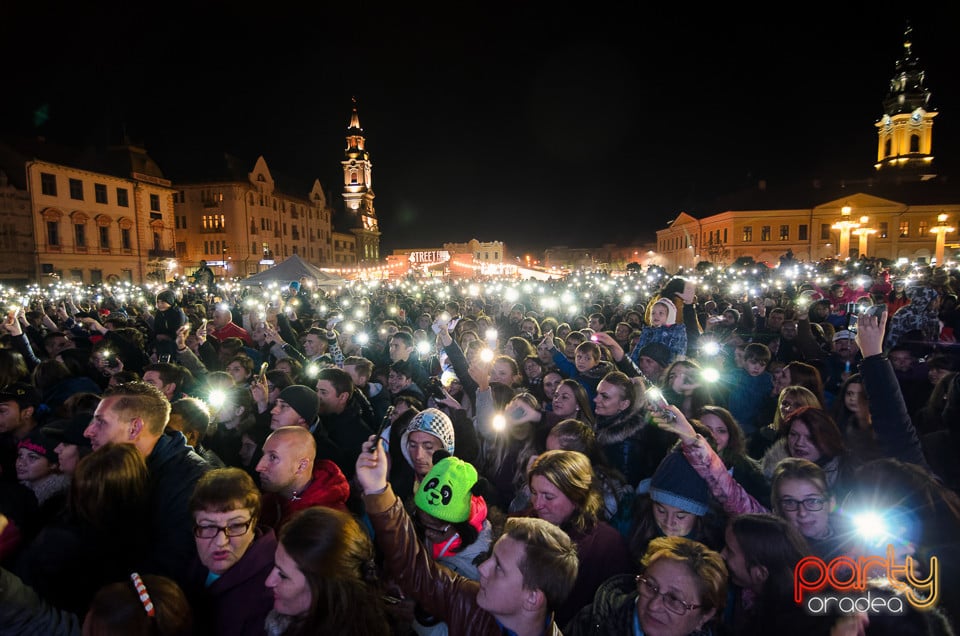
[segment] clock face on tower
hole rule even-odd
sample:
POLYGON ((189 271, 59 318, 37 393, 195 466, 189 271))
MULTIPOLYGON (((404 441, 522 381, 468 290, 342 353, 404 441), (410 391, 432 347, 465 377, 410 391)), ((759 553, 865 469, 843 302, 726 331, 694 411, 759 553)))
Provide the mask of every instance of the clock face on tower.
POLYGON ((914 111, 912 115, 911 114, 911 119, 913 123, 919 123, 922 117, 922 113, 919 109, 915 111, 914 111))

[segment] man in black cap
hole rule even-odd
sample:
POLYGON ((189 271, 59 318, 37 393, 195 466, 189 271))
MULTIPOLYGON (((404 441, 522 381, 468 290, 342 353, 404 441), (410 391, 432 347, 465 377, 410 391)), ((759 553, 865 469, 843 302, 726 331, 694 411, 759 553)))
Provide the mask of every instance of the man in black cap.
POLYGON ((16 482, 15 464, 17 455, 17 446, 38 424, 37 412, 42 402, 40 392, 30 384, 18 381, 0 389, 0 480, 16 482))
POLYGON ((662 343, 656 342, 651 342, 642 347, 638 353, 638 367, 649 380, 658 385, 662 372, 669 366, 672 354, 669 348, 662 343))
POLYGON ((292 385, 283 389, 279 394, 275 405, 271 412, 270 429, 275 430, 284 426, 300 426, 309 430, 314 431, 318 422, 318 399, 316 391, 305 385, 292 385))
POLYGON ((93 417, 92 413, 78 413, 71 419, 52 422, 43 429, 46 434, 57 442, 55 449, 61 473, 73 476, 77 465, 81 459, 92 452, 92 447, 89 439, 84 436, 84 431, 89 425, 93 417))

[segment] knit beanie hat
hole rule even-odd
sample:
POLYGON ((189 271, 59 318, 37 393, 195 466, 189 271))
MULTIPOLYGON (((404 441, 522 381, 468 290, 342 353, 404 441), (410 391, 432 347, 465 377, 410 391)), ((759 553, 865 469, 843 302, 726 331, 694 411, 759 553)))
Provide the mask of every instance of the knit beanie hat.
POLYGON ((59 444, 59 440, 55 439, 46 433, 39 427, 34 427, 18 444, 18 450, 24 448, 46 458, 50 463, 59 464, 59 459, 55 449, 59 444))
POLYGON ((675 324, 677 319, 677 313, 676 306, 672 300, 662 298, 656 301, 655 305, 661 305, 667 310, 667 318, 663 324, 666 326, 671 326, 675 324))
POLYGON ((318 399, 316 391, 305 385, 291 385, 281 390, 278 396, 278 400, 282 400, 291 406, 308 424, 312 424, 316 418, 318 413, 318 399))
POLYGON ((162 301, 172 306, 176 306, 177 302, 176 296, 172 290, 163 290, 157 294, 156 298, 157 302, 162 301))
POLYGON ((639 356, 647 357, 655 361, 661 366, 665 368, 669 365, 672 360, 673 356, 672 352, 669 347, 662 343, 656 342, 652 342, 643 346, 638 353, 639 356))
POLYGON ((64 444, 89 447, 91 446, 91 440, 82 435, 91 422, 93 418, 92 414, 82 412, 75 415, 70 420, 61 420, 53 422, 44 427, 44 432, 53 439, 64 444))
POLYGON ((426 433, 438 438, 441 442, 444 450, 453 456, 455 448, 455 435, 452 422, 446 414, 436 408, 429 408, 420 412, 413 418, 401 437, 400 448, 404 457, 411 466, 413 465, 407 446, 408 439, 410 434, 418 431, 426 433))
POLYGON ((415 505, 423 511, 440 520, 452 523, 460 523, 469 519, 471 511, 471 490, 478 480, 478 474, 473 465, 451 455, 437 462, 423 480, 414 497, 415 505))
POLYGON ((640 482, 637 492, 650 495, 651 499, 662 504, 673 506, 696 516, 702 516, 710 510, 710 494, 705 480, 698 475, 678 448, 667 454, 656 469, 652 477, 640 482))

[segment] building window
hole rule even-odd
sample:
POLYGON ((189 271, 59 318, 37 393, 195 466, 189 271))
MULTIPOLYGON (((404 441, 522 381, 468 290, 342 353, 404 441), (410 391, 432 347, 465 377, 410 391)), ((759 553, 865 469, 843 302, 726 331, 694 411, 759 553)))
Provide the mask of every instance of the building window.
POLYGON ((727 243, 728 239, 728 230, 729 229, 725 228, 723 230, 723 243, 727 243))
POLYGON ((99 226, 99 235, 100 247, 109 249, 110 245, 109 234, 109 226, 99 226))
POLYGON ((160 198, 158 194, 150 194, 150 210, 156 212, 160 212, 161 208, 160 207, 160 198))
POLYGON ((761 226, 761 236, 760 241, 769 241, 771 238, 771 226, 761 226))
POLYGON ((69 179, 70 198, 76 200, 83 200, 83 185, 81 180, 75 179, 69 179))
POLYGON ((131 234, 130 229, 126 228, 121 228, 121 246, 123 250, 132 250, 131 234))
POLYGON ((823 223, 820 227, 820 240, 831 240, 831 226, 827 223, 823 223))
POLYGON ((90 269, 91 279, 91 284, 94 285, 101 284, 103 281, 103 277, 102 270, 98 269, 90 269))
POLYGON ((107 188, 105 184, 95 184, 95 200, 97 203, 106 204, 108 203, 107 198, 107 188))
POLYGON ((188 216, 185 215, 181 216, 181 229, 187 229, 187 217, 188 216))
POLYGON ((117 188, 117 205, 121 207, 129 207, 128 189, 122 188, 117 188))
POLYGON ((50 196, 57 196, 57 192, 56 175, 49 173, 41 173, 41 190, 42 194, 50 196))
POLYGON ((808 240, 808 226, 805 224, 800 224, 798 227, 798 240, 804 241, 808 240))
POLYGON ((899 238, 907 238, 910 234, 909 221, 901 221, 899 225, 899 238))
POLYGON ((75 244, 76 248, 81 249, 85 249, 87 245, 86 244, 86 240, 85 225, 82 223, 78 223, 74 225, 75 237, 75 244))
POLYGON ((46 225, 47 227, 47 243, 51 246, 60 246, 59 229, 59 223, 56 221, 47 221, 46 225))
POLYGON ((753 238, 753 230, 752 226, 743 226, 743 242, 752 242, 753 238))
POLYGON ((784 241, 789 240, 789 225, 780 225, 779 240, 784 241))
POLYGON ((879 225, 878 238, 888 238, 889 227, 888 226, 888 222, 880 222, 879 225))
POLYGON ((213 231, 225 231, 225 215, 221 214, 216 214, 212 215, 202 215, 202 226, 204 230, 213 231))
POLYGON ((929 225, 928 221, 924 220, 918 222, 918 235, 921 239, 928 233, 929 225))

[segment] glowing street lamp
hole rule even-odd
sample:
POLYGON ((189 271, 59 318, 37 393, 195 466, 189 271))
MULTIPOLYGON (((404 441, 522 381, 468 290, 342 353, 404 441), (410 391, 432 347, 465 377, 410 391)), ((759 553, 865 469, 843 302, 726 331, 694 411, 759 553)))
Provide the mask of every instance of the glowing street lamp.
POLYGON ((839 253, 841 260, 846 260, 849 256, 849 243, 851 230, 855 229, 859 227, 859 223, 851 219, 851 214, 852 208, 849 206, 843 206, 841 210, 841 216, 839 220, 833 224, 832 229, 838 230, 840 234, 839 249, 839 253))
POLYGON ((867 256, 867 240, 869 235, 877 232, 877 230, 873 228, 867 227, 869 216, 861 216, 859 222, 859 227, 852 231, 853 234, 857 235, 859 239, 858 250, 858 256, 867 256))
POLYGON ((945 234, 954 232, 955 228, 947 225, 947 215, 942 213, 938 215, 938 225, 930 229, 930 232, 936 234, 936 241, 935 260, 937 265, 943 264, 943 258, 945 242, 945 234))

